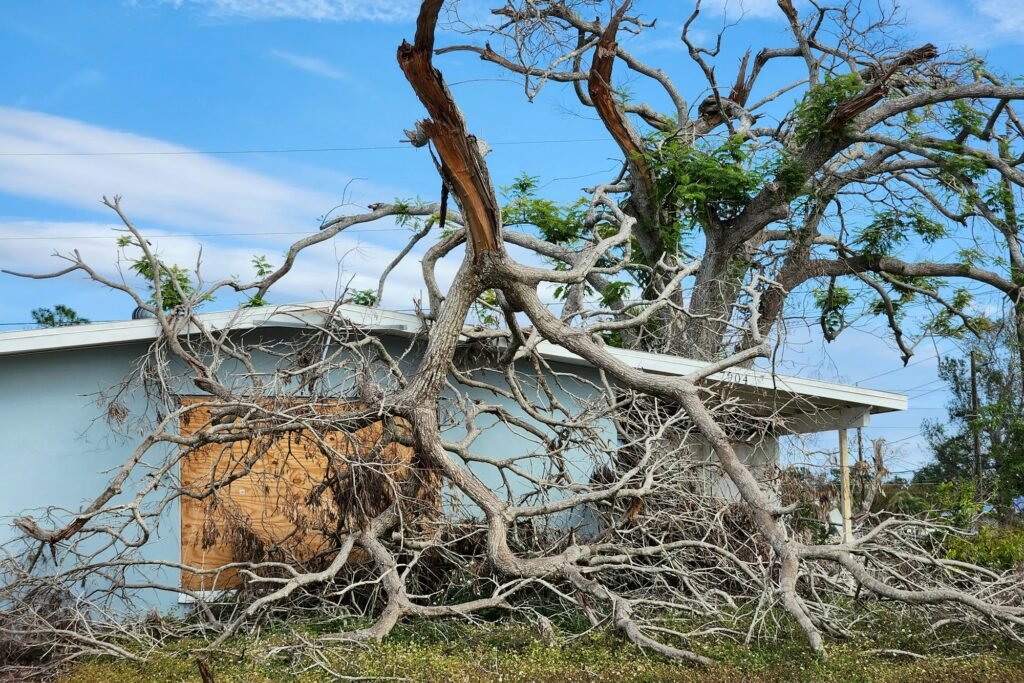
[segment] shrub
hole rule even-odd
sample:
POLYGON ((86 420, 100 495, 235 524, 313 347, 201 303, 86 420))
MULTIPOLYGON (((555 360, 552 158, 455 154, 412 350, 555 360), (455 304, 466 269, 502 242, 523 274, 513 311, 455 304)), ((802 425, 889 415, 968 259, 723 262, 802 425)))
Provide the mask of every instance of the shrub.
POLYGON ((1012 569, 1024 563, 1024 528, 1017 527, 1009 528, 999 528, 982 526, 975 535, 968 537, 951 537, 946 544, 946 558, 966 562, 993 569, 1012 569))

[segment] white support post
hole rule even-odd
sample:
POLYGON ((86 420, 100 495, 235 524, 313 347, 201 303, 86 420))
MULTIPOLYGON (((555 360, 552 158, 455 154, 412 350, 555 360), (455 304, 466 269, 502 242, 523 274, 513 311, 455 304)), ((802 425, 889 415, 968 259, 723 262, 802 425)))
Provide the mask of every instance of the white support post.
POLYGON ((848 544, 853 541, 852 526, 852 505, 849 461, 847 445, 847 429, 838 430, 840 455, 841 511, 843 523, 843 542, 848 544))

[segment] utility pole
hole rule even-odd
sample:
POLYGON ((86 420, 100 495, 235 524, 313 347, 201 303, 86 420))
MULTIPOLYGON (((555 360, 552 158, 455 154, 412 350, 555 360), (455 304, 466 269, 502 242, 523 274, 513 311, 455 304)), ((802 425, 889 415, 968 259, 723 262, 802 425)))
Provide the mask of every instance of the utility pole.
POLYGON ((972 404, 971 429, 973 436, 973 445, 975 464, 976 488, 975 495, 977 499, 981 499, 983 477, 982 468, 981 439, 979 420, 979 401, 977 381, 977 367, 976 350, 972 349, 970 355, 971 400, 972 404))

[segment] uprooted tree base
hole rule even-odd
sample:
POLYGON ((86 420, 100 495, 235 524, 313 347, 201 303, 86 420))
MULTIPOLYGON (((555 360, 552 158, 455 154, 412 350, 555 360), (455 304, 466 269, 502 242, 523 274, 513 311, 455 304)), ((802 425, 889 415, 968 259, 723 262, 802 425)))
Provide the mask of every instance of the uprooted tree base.
MULTIPOLYGON (((564 619, 614 630, 646 651, 703 665, 710 661, 687 644, 696 635, 678 625, 695 618, 705 634, 734 628, 734 614, 745 613, 747 639, 796 623, 815 652, 855 627, 863 603, 909 613, 938 626, 955 623, 996 630, 1017 641, 1024 622, 1024 594, 1017 576, 937 556, 946 536, 964 532, 928 518, 863 516, 852 544, 817 544, 798 530, 797 507, 780 504, 769 485, 738 456, 736 446, 785 429, 781 416, 722 393, 713 376, 769 354, 768 335, 787 290, 756 269, 735 282, 707 281, 722 265, 677 253, 634 259, 644 198, 638 158, 627 162, 631 201, 618 201, 621 183, 596 187, 586 208, 579 243, 571 250, 504 227, 480 144, 471 134, 432 60, 439 0, 422 5, 414 43, 399 48, 399 62, 430 116, 410 137, 433 145, 440 156, 439 172, 459 207, 374 205, 368 213, 325 221, 320 232, 293 245, 281 267, 253 282, 221 281, 194 289, 158 256, 115 198, 106 201, 124 224, 123 246, 138 251, 152 279, 152 300, 73 255, 60 275, 78 271, 130 297, 155 317, 161 332, 128 382, 108 396, 108 417, 125 420, 129 396, 144 394, 153 414, 131 416, 134 433, 145 424, 145 436, 95 500, 69 515, 19 520, 23 535, 0 568, 0 647, 11 662, 30 661, 42 654, 50 666, 93 653, 138 660, 167 633, 196 635, 217 650, 236 634, 267 624, 313 616, 355 626, 310 635, 308 645, 382 640, 403 621, 510 613, 543 626, 564 619), (222 289, 248 293, 255 304, 294 266, 299 252, 359 223, 410 214, 426 217, 411 246, 442 218, 448 229, 421 260, 431 306, 403 349, 347 319, 341 302, 289 341, 233 335, 209 328, 193 309, 222 289), (296 532, 269 538, 226 498, 233 482, 287 477, 266 463, 294 439, 314 461, 275 510, 296 532), (657 375, 629 366, 606 345, 610 338, 643 340, 652 328, 683 321, 688 339, 715 338, 704 356, 714 359, 686 376, 657 375), (196 536, 201 546, 230 545, 235 562, 211 568, 155 559, 146 553, 164 514, 186 503, 224 516, 196 536), (644 273, 644 303, 586 310, 585 288, 628 270, 644 273), (186 595, 194 601, 187 619, 128 619, 139 591, 186 595), (595 372, 566 371, 539 352, 544 341, 589 362, 595 372), (498 456, 479 445, 496 426, 518 437, 516 454, 498 456), (725 309, 687 310, 682 284, 700 278, 691 303, 727 290, 725 309), (517 262, 505 250, 506 241, 560 262, 554 269, 517 262), (537 293, 550 284, 570 291, 565 308, 556 316, 537 293), (181 464, 194 457, 212 458, 208 478, 179 479, 181 464), (174 581, 182 570, 205 587, 236 586, 240 589, 217 597, 174 581), (443 292, 435 274, 439 263, 461 259, 452 285, 443 292), (731 502, 715 494, 718 480, 729 482, 731 502), (724 337, 741 341, 722 354, 724 337)), ((935 53, 924 49, 862 76, 876 83, 850 99, 842 121, 826 118, 804 147, 808 162, 824 164, 853 120, 878 103, 878 84, 935 53)), ((627 2, 604 27, 593 27, 590 97, 607 97, 616 32, 626 18, 627 2)), ((777 205, 793 198, 772 182, 735 217, 733 236, 781 218, 777 205)), ((719 101, 700 126, 714 126, 742 113, 742 102, 719 101)), ((610 102, 599 102, 609 128, 630 135, 610 102)), ((908 108, 935 101, 906 94, 908 108)), ((805 40, 795 54, 811 54, 805 40)))

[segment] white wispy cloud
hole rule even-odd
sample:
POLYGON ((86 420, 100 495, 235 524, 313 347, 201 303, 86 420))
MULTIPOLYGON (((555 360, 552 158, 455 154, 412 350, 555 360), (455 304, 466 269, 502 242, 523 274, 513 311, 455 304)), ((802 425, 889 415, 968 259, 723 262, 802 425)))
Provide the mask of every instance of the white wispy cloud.
MULTIPOLYGON (((707 0, 703 6, 706 10, 720 13, 733 20, 741 18, 753 19, 784 18, 775 0, 707 0)), ((796 6, 799 8, 799 1, 796 6)))
POLYGON ((261 20, 270 19, 302 19, 320 21, 362 21, 385 22, 403 21, 415 18, 419 7, 418 0, 170 0, 176 7, 194 7, 216 17, 236 17, 261 20))
MULTIPOLYGON (((897 4, 907 30, 944 47, 969 47, 981 50, 1003 44, 1024 44, 1024 0, 899 0, 897 4)), ((775 0, 705 0, 704 9, 710 14, 720 14, 728 21, 743 19, 762 19, 783 21, 784 17, 775 0)), ((795 0, 794 4, 802 15, 809 5, 805 0, 795 0)))
POLYGON ((121 194, 133 215, 175 227, 210 228, 246 226, 253 231, 299 226, 315 227, 316 217, 337 203, 337 197, 286 183, 161 140, 87 124, 79 121, 21 109, 0 107, 0 169, 0 192, 100 211, 99 198, 104 195, 121 194), (142 151, 148 154, 107 155, 101 153, 142 151))
POLYGON ((943 47, 969 47, 982 51, 998 45, 1024 44, 1024 4, 1018 0, 904 0, 901 4, 905 12, 907 28, 924 38, 943 47))
MULTIPOLYGON (((78 249, 86 260, 108 275, 118 276, 117 217, 99 203, 100 196, 122 194, 126 211, 167 260, 191 268, 202 253, 204 279, 212 281, 232 275, 252 278, 251 257, 264 253, 272 263, 279 263, 287 246, 318 227, 318 217, 341 202, 343 181, 336 195, 260 174, 166 141, 30 111, 0 107, 0 150, 17 155, 0 154, 0 195, 46 201, 42 209, 52 220, 14 216, 0 217, 0 267, 26 272, 54 271, 68 264, 52 254, 78 249), (80 156, 80 154, 141 151, 158 155, 80 156), (80 220, 81 208, 95 211, 95 218, 80 220), (71 211, 75 220, 61 220, 71 211)), ((275 287, 270 300, 282 302, 332 298, 341 287, 376 288, 379 275, 410 236, 389 220, 362 226, 304 252, 294 270, 275 287)), ((423 289, 418 259, 427 241, 391 274, 384 304, 407 309, 423 289)), ((37 293, 50 286, 3 276, 0 280, 0 311, 9 318, 21 301, 38 301, 37 293)), ((364 189, 377 200, 396 196, 395 188, 371 187, 364 189)), ((83 286, 98 297, 112 297, 113 310, 120 310, 120 295, 103 294, 98 285, 83 286)), ((456 263, 441 266, 441 281, 451 282, 456 263)), ((84 289, 76 280, 72 292, 84 289)), ((359 210, 349 205, 340 211, 359 210)))
MULTIPOLYGON (((191 267, 201 252, 204 278, 211 280, 234 275, 252 277, 251 258, 260 253, 277 265, 290 242, 317 231, 320 216, 343 201, 345 183, 342 174, 328 174, 338 193, 327 193, 264 175, 166 141, 31 111, 0 106, 0 194, 45 201, 40 211, 61 217, 71 209, 76 220, 55 221, 15 216, 0 217, 0 267, 25 272, 55 271, 67 263, 53 258, 53 252, 79 249, 85 259, 110 276, 117 276, 116 217, 98 201, 102 195, 122 194, 126 211, 168 261, 191 267), (80 153, 141 152, 158 154, 84 155, 80 153), (78 220, 80 208, 96 213, 78 220)), ((358 227, 304 252, 294 270, 276 286, 271 300, 281 302, 329 298, 341 287, 375 288, 380 272, 394 257, 409 235, 389 220, 358 227)), ((391 276, 384 305, 408 309, 413 298, 423 295, 418 260, 426 241, 391 276)), ((7 309, 35 299, 41 284, 4 276, 0 281, 0 311, 10 318, 7 309)), ((402 195, 399 189, 365 185, 360 190, 375 200, 402 195)), ((440 278, 449 283, 456 266, 443 266, 440 278)), ((359 211, 358 206, 347 204, 338 211, 359 211)))
POLYGON ((974 0, 974 6, 976 11, 983 19, 987 20, 992 28, 997 32, 1013 38, 1018 42, 1024 39, 1024 4, 1018 0, 974 0))
POLYGON ((348 76, 343 72, 324 60, 316 57, 307 56, 295 54, 284 50, 275 49, 271 51, 271 55, 293 67, 313 74, 336 80, 345 80, 348 76))
MULTIPOLYGON (((77 250, 84 260, 108 278, 126 282, 142 292, 147 284, 130 270, 130 261, 137 257, 135 251, 126 255, 116 244, 116 223, 0 219, 0 269, 29 273, 55 272, 69 264, 57 255, 77 250)), ((299 302, 333 298, 346 288, 376 289, 381 272, 397 254, 397 248, 371 241, 372 232, 343 234, 302 252, 294 269, 273 287, 269 299, 277 303, 299 302)), ((155 252, 164 260, 193 270, 199 262, 202 280, 210 282, 229 277, 254 280, 252 257, 264 254, 273 266, 279 265, 287 243, 298 236, 245 237, 232 240, 189 237, 162 230, 147 230, 145 234, 155 252)), ((420 247, 390 274, 382 305, 402 309, 410 308, 414 299, 425 296, 419 262, 424 247, 420 247)), ((0 311, 5 319, 21 321, 29 311, 22 302, 39 302, 44 283, 0 274, 0 311)), ((98 308, 101 299, 108 301, 101 307, 112 311, 123 305, 126 311, 132 307, 124 294, 107 291, 100 284, 82 282, 82 275, 71 275, 59 280, 75 294, 89 293, 85 300, 98 308)), ((439 265, 438 276, 443 287, 452 283, 460 256, 456 253, 439 265)), ((212 310, 230 308, 233 304, 229 290, 223 290, 217 300, 208 306, 212 310)), ((401 245, 396 233, 382 233, 392 237, 391 244, 401 245)))

